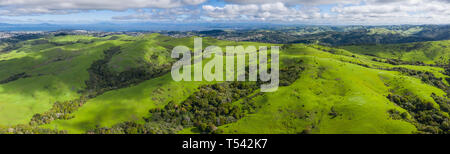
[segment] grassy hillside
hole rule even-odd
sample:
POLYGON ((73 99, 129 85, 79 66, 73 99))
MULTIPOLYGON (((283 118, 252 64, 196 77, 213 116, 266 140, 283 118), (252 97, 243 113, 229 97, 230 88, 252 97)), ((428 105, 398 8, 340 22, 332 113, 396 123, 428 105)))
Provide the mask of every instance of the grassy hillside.
MULTIPOLYGON (((29 132, 39 133, 52 130, 64 130, 68 133, 288 133, 416 133, 448 133, 450 103, 447 95, 450 91, 445 68, 436 66, 390 63, 389 59, 400 59, 404 61, 423 61, 427 63, 445 63, 448 58, 448 41, 428 42, 379 46, 345 46, 340 49, 316 45, 295 44, 282 46, 281 55, 280 88, 274 93, 260 93, 259 88, 260 82, 176 82, 172 80, 170 73, 171 66, 175 60, 170 58, 171 49, 178 45, 186 45, 192 50, 195 37, 174 38, 157 34, 134 36, 121 35, 100 37, 68 35, 64 36, 53 36, 20 42, 17 49, 0 53, 0 134, 3 128, 13 127, 16 131, 8 133, 29 132), (422 53, 420 56, 411 53, 422 53)), ((263 43, 224 41, 204 37, 202 46, 216 45, 223 48, 230 45, 258 45, 271 46, 263 43)), ((204 59, 204 64, 212 59, 204 59)))
MULTIPOLYGON (((74 113, 75 118, 68 120, 58 120, 42 127, 49 128, 57 128, 67 130, 71 133, 83 133, 90 129, 98 127, 109 127, 121 122, 130 121, 137 121, 142 123, 142 117, 149 115, 148 110, 156 108, 161 108, 170 102, 180 102, 184 100, 195 92, 200 85, 213 84, 216 82, 174 82, 170 74, 167 74, 161 77, 149 80, 134 86, 117 90, 113 90, 88 101, 80 110, 74 113)), ((160 48, 163 53, 157 56, 163 56, 168 54, 168 49, 162 47, 174 47, 178 45, 185 45, 193 50, 194 37, 188 38, 175 39, 168 37, 154 34, 146 38, 147 42, 143 43, 135 42, 126 45, 125 49, 130 49, 126 47, 143 48, 148 47, 148 49, 138 50, 132 50, 122 53, 116 57, 124 59, 143 56, 135 56, 136 52, 149 51, 155 51, 155 48, 160 48)), ((238 44, 230 41, 222 41, 206 38, 203 43, 204 47, 213 44, 220 47, 225 51, 226 45, 264 45, 268 46, 271 44, 256 43, 246 42, 242 44, 238 44)), ((203 65, 210 60, 205 58, 203 65)), ((121 66, 130 66, 128 63, 121 66)), ((110 63, 114 62, 114 56, 110 63)))
POLYGON ((450 55, 450 40, 443 41, 422 42, 401 44, 377 45, 364 45, 346 46, 340 47, 355 53, 370 55, 373 55, 378 57, 396 59, 400 59, 398 60, 413 62, 420 61, 424 62, 428 64, 445 64, 449 63, 450 55))
POLYGON ((33 114, 47 111, 57 101, 71 100, 79 97, 78 91, 82 90, 86 87, 84 82, 90 77, 87 71, 93 61, 102 58, 102 51, 116 44, 120 44, 122 42, 112 41, 101 41, 82 45, 78 43, 63 45, 55 45, 49 42, 37 45, 33 45, 38 40, 24 42, 23 48, 6 53, 2 53, 0 64, 0 80, 2 80, 2 84, 0 84, 0 125, 11 125, 23 123, 27 123, 33 114), (23 77, 14 77, 21 73, 23 77))
POLYGON ((393 119, 389 115, 388 110, 394 109, 402 112, 406 111, 389 101, 386 97, 394 87, 388 84, 394 84, 399 87, 408 87, 407 89, 425 99, 432 101, 431 93, 444 94, 442 90, 423 83, 419 80, 414 78, 402 76, 396 72, 370 69, 354 64, 346 63, 327 56, 308 56, 312 54, 326 54, 308 47, 304 47, 283 56, 287 57, 296 56, 305 61, 306 70, 294 84, 280 89, 274 93, 269 93, 259 97, 253 98, 253 100, 261 104, 261 109, 234 123, 219 127, 226 133, 369 133, 411 133, 417 131, 413 125, 405 121, 393 119))

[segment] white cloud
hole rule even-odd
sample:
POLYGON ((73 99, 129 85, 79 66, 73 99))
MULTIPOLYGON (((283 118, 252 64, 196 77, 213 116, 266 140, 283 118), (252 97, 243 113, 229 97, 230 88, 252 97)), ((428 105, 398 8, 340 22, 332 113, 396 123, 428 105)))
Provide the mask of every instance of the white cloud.
POLYGON ((203 7, 204 15, 210 18, 217 20, 245 21, 302 21, 310 19, 316 19, 321 17, 320 9, 311 7, 307 8, 287 7, 284 3, 278 2, 277 3, 255 4, 245 4, 241 5, 235 4, 228 4, 222 7, 218 7, 209 5, 204 5, 203 7))
POLYGON ((61 14, 75 12, 82 10, 111 10, 120 11, 129 9, 144 8, 171 8, 180 7, 188 5, 197 5, 205 2, 207 0, 0 0, 0 10, 2 11, 2 15, 19 15, 42 14, 61 14))
POLYGON ((30 15, 53 14, 66 14, 75 13, 92 10, 106 10, 121 11, 130 9, 137 10, 134 14, 126 14, 113 17, 112 20, 173 21, 232 21, 239 22, 254 21, 271 22, 316 23, 345 24, 432 24, 437 23, 450 24, 450 0, 317 0, 313 1, 309 0, 222 0, 228 3, 222 6, 218 6, 213 3, 203 4, 208 0, 0 0, 0 16, 15 16, 30 15), (325 4, 331 4, 335 5, 329 10, 320 10, 319 8, 326 9, 330 7, 320 7, 325 4), (192 5, 196 7, 186 7, 192 5))
POLYGON ((263 4, 280 2, 285 4, 288 5, 300 5, 298 4, 305 5, 313 5, 332 4, 355 4, 360 2, 362 0, 224 0, 227 2, 237 4, 263 4))
POLYGON ((280 21, 302 23, 320 23, 343 24, 446 24, 450 23, 450 0, 344 0, 342 1, 328 0, 308 1, 304 0, 279 0, 275 3, 270 0, 224 0, 231 3, 221 7, 206 5, 203 6, 204 14, 213 20, 262 21, 280 21), (317 8, 315 5, 326 4, 334 4, 339 3, 330 10, 330 14, 317 8), (303 7, 295 6, 300 3, 303 7))
POLYGON ((448 0, 436 0, 432 1, 418 0, 398 0, 394 1, 380 0, 367 0, 365 4, 363 5, 341 6, 337 6, 331 9, 331 11, 337 14, 335 20, 342 22, 376 24, 431 24, 442 23, 446 24, 450 23, 450 12, 448 8, 450 8, 450 3, 448 3, 448 0))

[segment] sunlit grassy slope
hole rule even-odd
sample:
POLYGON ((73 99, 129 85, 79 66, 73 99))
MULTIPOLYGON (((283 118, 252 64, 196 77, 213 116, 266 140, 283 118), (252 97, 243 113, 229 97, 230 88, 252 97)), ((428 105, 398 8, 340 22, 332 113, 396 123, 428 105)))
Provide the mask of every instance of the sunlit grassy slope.
POLYGON ((450 40, 446 40, 442 41, 422 42, 413 43, 397 44, 381 45, 383 44, 377 45, 366 45, 346 46, 340 47, 355 53, 377 55, 375 56, 386 58, 398 59, 406 61, 422 61, 426 63, 432 64, 439 63, 445 64, 449 62, 450 56, 450 40))
POLYGON ((0 57, 0 80, 4 80, 15 74, 26 73, 29 77, 20 79, 0 85, 0 125, 11 125, 23 123, 27 123, 33 114, 43 112, 49 109, 55 101, 71 100, 79 97, 78 91, 84 89, 86 84, 83 82, 89 78, 87 70, 93 61, 102 58, 104 50, 114 45, 122 43, 118 41, 100 41, 87 44, 82 44, 76 43, 68 45, 54 45, 50 43, 45 43, 41 45, 32 45, 33 41, 25 42, 22 48, 8 53, 2 53, 0 57))
MULTIPOLYGON (((83 133, 87 130, 97 127, 111 126, 118 123, 126 121, 141 120, 143 116, 147 116, 149 109, 157 107, 163 107, 170 101, 181 102, 197 90, 200 85, 211 84, 216 83, 207 81, 199 82, 175 82, 169 73, 164 76, 146 81, 136 86, 131 87, 118 90, 111 91, 92 99, 78 111, 73 114, 75 118, 68 120, 57 120, 50 124, 42 126, 48 128, 55 128, 67 130, 71 133, 83 133)), ((184 45, 192 49, 194 38, 189 38, 175 39, 154 34, 146 38, 147 42, 143 43, 139 42, 125 45, 125 50, 127 47, 140 48, 143 50, 130 50, 136 54, 141 51, 147 51, 154 52, 156 47, 164 49, 160 46, 173 47, 180 45, 184 45), (157 47, 149 46, 154 43, 157 47)), ((242 46, 254 45, 257 47, 261 45, 268 46, 271 44, 256 43, 246 42, 242 44, 237 44, 236 42, 224 41, 220 41, 207 38, 203 39, 205 47, 214 44, 220 47, 225 51, 226 45, 244 45, 242 46)), ((127 52, 119 54, 125 58, 139 57, 127 52)), ((203 66, 207 62, 212 59, 204 59, 203 66)), ((167 49, 163 55, 159 54, 160 57, 168 54, 167 49)), ((122 66, 128 66, 129 63, 122 66)), ((113 60, 110 64, 115 62, 113 60)))
POLYGON ((89 101, 79 110, 73 114, 75 118, 68 120, 58 120, 43 127, 52 128, 57 128, 67 130, 71 133, 85 133, 86 130, 94 128, 97 126, 111 126, 120 122, 138 120, 142 120, 142 117, 148 115, 148 110, 157 107, 163 107, 170 101, 180 102, 185 99, 196 90, 198 86, 207 83, 201 82, 174 82, 169 74, 162 77, 156 78, 142 83, 136 86, 108 92, 89 101))
MULTIPOLYGON (((441 73, 443 69, 438 67, 403 65, 392 65, 371 60, 375 57, 356 53, 373 53, 377 56, 389 58, 395 56, 373 49, 370 45, 366 51, 362 46, 342 47, 349 50, 335 49, 332 54, 319 49, 332 49, 315 45, 296 44, 282 49, 280 59, 301 59, 305 68, 298 80, 289 86, 281 87, 276 92, 263 94, 253 98, 261 108, 234 123, 220 126, 224 133, 300 133, 308 129, 311 133, 412 133, 416 130, 415 126, 405 121, 392 119, 387 111, 391 109, 404 110, 388 100, 386 96, 393 90, 410 92, 429 102, 435 101, 429 96, 433 93, 442 96, 444 92, 415 78, 393 71, 387 71, 376 68, 406 67, 405 68, 432 72, 437 77, 448 77, 441 73), (337 113, 336 117, 330 115, 330 112, 337 113)), ((80 96, 79 91, 86 88, 85 81, 89 79, 88 69, 93 62, 104 57, 103 51, 113 46, 120 46, 122 52, 112 57, 108 64, 109 68, 118 73, 131 68, 139 67, 146 63, 161 65, 175 62, 170 57, 170 50, 177 45, 184 45, 193 50, 194 37, 175 38, 154 34, 134 37, 122 35, 105 37, 77 36, 61 36, 41 39, 23 42, 21 48, 0 54, 0 80, 5 80, 15 74, 24 72, 31 77, 23 78, 0 85, 0 124, 5 126, 28 123, 33 115, 49 110, 55 101, 73 100, 80 96)), ((72 114, 74 118, 67 120, 56 120, 40 127, 67 130, 71 133, 83 133, 96 127, 108 127, 126 121, 142 121, 142 117, 149 115, 148 109, 165 106, 169 101, 181 102, 195 92, 199 86, 216 82, 174 82, 169 73, 162 76, 120 89, 109 91, 89 100, 79 109, 72 114)), ((433 50, 433 54, 427 54, 423 60, 432 62, 448 55, 447 41, 427 42, 432 45, 423 51, 433 50)), ((270 46, 271 44, 248 42, 237 42, 216 40, 211 38, 203 38, 203 48, 210 45, 224 47, 230 45, 261 45, 270 46)), ((407 52, 400 52, 405 60, 413 60, 414 55, 407 52)), ((188 128, 179 133, 193 133, 188 128)), ((389 46, 381 48, 391 51, 389 46)), ((397 47, 392 44, 392 52, 397 47)))
POLYGON ((426 100, 433 101, 430 96, 432 92, 443 95, 443 91, 434 87, 424 84, 419 80, 411 77, 407 77, 400 75, 396 72, 369 69, 358 65, 346 63, 336 60, 335 56, 321 51, 306 47, 301 47, 292 52, 283 55, 283 57, 296 57, 305 61, 306 70, 295 83, 287 87, 283 87, 274 93, 268 93, 253 99, 258 102, 263 106, 257 112, 249 115, 236 123, 229 124, 221 127, 227 133, 301 133, 306 129, 311 131, 311 133, 413 133, 416 129, 414 126, 404 121, 396 120, 391 119, 387 112, 390 108, 404 111, 386 98, 390 89, 399 89, 399 87, 407 89, 426 100), (330 114, 332 110, 339 115, 333 118, 330 114))

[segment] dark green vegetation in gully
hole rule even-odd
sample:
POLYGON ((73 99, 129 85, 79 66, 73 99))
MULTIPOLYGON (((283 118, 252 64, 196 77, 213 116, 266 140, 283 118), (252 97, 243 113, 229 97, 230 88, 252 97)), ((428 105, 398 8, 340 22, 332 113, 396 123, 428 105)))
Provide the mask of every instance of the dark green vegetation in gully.
MULTIPOLYGON (((258 103, 248 98, 257 95, 262 95, 262 93, 255 92, 260 86, 262 82, 257 82, 227 82, 199 87, 199 90, 190 96, 180 104, 170 102, 163 108, 157 108, 150 110, 151 116, 145 118, 146 124, 140 124, 132 122, 127 122, 116 125, 111 128, 98 128, 88 132, 97 133, 175 133, 186 127, 196 127, 200 133, 221 133, 220 128, 218 131, 217 127, 225 124, 235 122, 249 113, 253 113, 258 107, 258 103), (237 104, 232 103, 242 99, 243 101, 237 104)), ((281 70, 280 77, 280 86, 287 86, 294 82, 298 77, 303 68, 299 66, 302 61, 295 61, 281 70)))
MULTIPOLYGON (((227 41, 204 37, 203 46, 216 45, 223 48, 230 45, 281 46, 280 57, 280 88, 274 93, 262 93, 259 88, 262 82, 190 82, 186 81, 176 82, 171 79, 170 70, 175 59, 170 58, 171 49, 178 45, 185 45, 192 49, 194 37, 175 38, 158 34, 150 34, 138 36, 117 35, 101 37, 82 35, 58 35, 36 36, 15 40, 7 40, 7 47, 0 48, 0 133, 127 133, 131 134, 142 133, 154 134, 181 133, 327 133, 422 133, 449 134, 450 87, 449 41, 439 41, 381 45, 363 45, 365 40, 348 42, 334 41, 305 29, 287 29, 281 31, 301 33, 315 38, 318 42, 296 40, 297 44, 276 44, 227 41), (323 46, 326 44, 347 46, 323 46)), ((428 33, 427 27, 390 28, 370 27, 363 35, 377 35, 402 36, 402 39, 382 37, 381 42, 386 39, 393 39, 399 42, 428 33)), ((331 35, 346 35, 347 30, 338 30, 331 35)), ((203 34, 209 36, 225 32, 217 31, 203 34)), ((356 33, 351 33, 356 37, 365 38, 356 33)), ((327 30, 323 27, 314 30, 327 30)), ((446 27, 439 27, 440 31, 446 27)))

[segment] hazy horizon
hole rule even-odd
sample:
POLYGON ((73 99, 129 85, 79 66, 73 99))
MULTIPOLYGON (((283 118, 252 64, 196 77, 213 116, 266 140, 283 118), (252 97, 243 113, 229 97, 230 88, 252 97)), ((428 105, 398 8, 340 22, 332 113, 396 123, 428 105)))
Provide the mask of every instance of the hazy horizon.
POLYGON ((125 23, 103 22, 88 24, 63 24, 45 23, 23 24, 4 23, 0 22, 0 31, 8 31, 12 32, 17 31, 63 31, 80 30, 113 32, 140 31, 196 31, 219 30, 246 30, 269 29, 303 28, 310 27, 378 27, 401 26, 425 26, 429 25, 440 26, 446 26, 450 24, 402 24, 380 25, 349 25, 315 24, 306 24, 284 23, 161 23, 143 22, 125 23))

